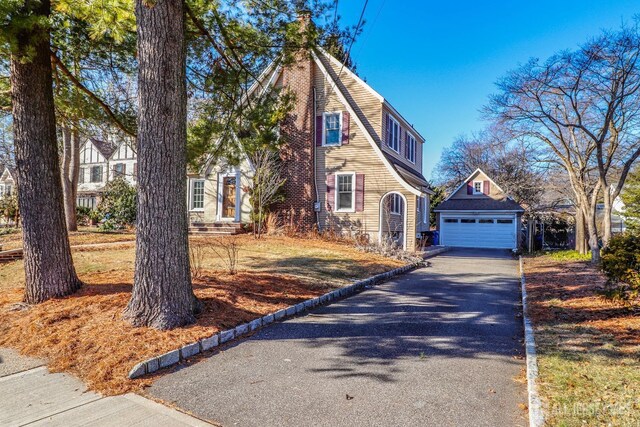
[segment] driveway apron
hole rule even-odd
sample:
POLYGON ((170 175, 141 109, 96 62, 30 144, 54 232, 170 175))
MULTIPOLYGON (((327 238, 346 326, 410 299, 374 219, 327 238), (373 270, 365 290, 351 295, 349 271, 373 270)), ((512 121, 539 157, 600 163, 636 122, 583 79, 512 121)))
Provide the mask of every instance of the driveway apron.
POLYGON ((427 266, 334 304, 314 310, 311 314, 272 325, 218 353, 159 378, 148 391, 150 395, 176 405, 198 417, 229 426, 526 426, 526 415, 520 407, 526 400, 526 386, 517 379, 522 376, 521 320, 518 316, 519 294, 517 264, 507 252, 458 249, 431 259, 427 266))

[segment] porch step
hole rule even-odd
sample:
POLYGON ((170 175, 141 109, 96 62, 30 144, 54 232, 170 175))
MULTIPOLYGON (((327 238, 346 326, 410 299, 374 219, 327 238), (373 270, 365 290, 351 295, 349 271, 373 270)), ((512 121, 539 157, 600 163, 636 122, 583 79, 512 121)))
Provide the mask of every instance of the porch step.
POLYGON ((0 254, 0 263, 4 263, 22 259, 23 257, 23 250, 21 249, 14 249, 16 250, 1 251, 0 254))
POLYGON ((234 235, 244 233, 243 225, 239 223, 192 223, 189 229, 189 233, 194 234, 228 235, 234 235))

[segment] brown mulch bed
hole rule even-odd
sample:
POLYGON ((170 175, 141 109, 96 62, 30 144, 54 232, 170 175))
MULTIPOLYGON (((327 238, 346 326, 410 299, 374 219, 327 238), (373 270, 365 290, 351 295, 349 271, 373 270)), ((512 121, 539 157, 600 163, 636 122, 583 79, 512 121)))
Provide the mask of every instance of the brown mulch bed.
POLYGON ((107 395, 118 394, 143 389, 153 381, 150 377, 134 380, 127 380, 127 373, 135 363, 211 335, 215 333, 326 292, 326 288, 312 285, 292 276, 254 272, 241 272, 232 276, 209 271, 200 279, 194 281, 195 294, 203 301, 205 307, 196 324, 170 331, 160 331, 149 328, 134 328, 120 318, 129 299, 133 280, 132 272, 101 272, 84 279, 88 282, 76 295, 25 308, 21 304, 22 288, 11 289, 0 294, 0 345, 16 348, 24 354, 47 359, 49 368, 53 372, 68 371, 81 378, 92 389, 107 395))
POLYGON ((548 256, 525 259, 525 266, 530 315, 535 325, 550 325, 558 323, 567 323, 594 328, 603 333, 613 335, 622 347, 634 351, 636 346, 640 345, 640 306, 637 302, 625 303, 614 301, 603 296, 607 283, 607 278, 599 269, 588 262, 567 262, 551 260, 548 256))

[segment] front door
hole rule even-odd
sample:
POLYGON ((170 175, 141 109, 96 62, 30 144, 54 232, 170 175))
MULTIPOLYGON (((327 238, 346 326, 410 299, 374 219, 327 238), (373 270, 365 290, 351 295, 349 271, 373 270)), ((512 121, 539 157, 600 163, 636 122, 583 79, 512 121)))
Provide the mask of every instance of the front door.
POLYGON ((236 177, 223 177, 222 206, 222 218, 235 218, 236 202, 236 177))

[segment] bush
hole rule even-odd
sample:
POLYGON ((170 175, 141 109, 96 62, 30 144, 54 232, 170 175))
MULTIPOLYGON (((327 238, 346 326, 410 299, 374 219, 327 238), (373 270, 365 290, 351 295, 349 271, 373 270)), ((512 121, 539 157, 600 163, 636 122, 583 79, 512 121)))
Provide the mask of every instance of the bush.
POLYGON ((137 193, 136 188, 132 186, 123 178, 117 178, 107 184, 101 201, 97 209, 100 217, 104 218, 104 222, 100 225, 103 230, 114 230, 123 228, 134 225, 136 219, 137 203, 137 193))
POLYGON ((608 277, 611 284, 617 288, 615 294, 622 299, 628 299, 637 297, 640 292, 640 233, 623 233, 612 237, 610 241, 609 246, 602 251, 602 266, 603 270, 608 277))

